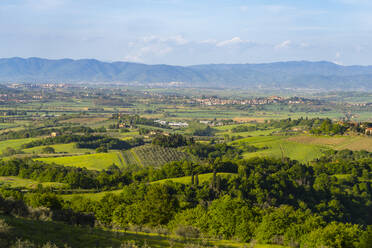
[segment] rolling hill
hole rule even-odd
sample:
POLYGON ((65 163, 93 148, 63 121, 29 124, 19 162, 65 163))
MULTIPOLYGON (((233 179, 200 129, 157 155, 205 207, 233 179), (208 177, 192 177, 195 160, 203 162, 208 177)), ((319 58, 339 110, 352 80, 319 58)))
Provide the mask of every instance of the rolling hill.
POLYGON ((356 89, 370 90, 372 83, 372 66, 343 66, 328 62, 316 62, 300 61, 259 64, 214 64, 187 66, 152 65, 124 62, 104 62, 92 59, 83 59, 77 60, 67 59, 53 60, 38 58, 17 58, 0 58, 0 82, 70 82, 119 82, 140 84, 180 82, 184 86, 227 87, 238 87, 242 88, 255 87, 264 88, 268 87, 285 88, 305 88, 335 90, 356 89))

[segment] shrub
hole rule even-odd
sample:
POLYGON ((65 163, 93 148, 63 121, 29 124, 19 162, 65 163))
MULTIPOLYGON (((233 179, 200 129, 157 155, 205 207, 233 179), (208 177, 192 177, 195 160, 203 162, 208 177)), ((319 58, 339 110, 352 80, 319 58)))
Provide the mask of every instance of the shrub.
POLYGON ((192 226, 188 226, 180 225, 174 230, 175 234, 184 238, 184 239, 193 238, 198 238, 200 233, 199 229, 196 228, 192 226))

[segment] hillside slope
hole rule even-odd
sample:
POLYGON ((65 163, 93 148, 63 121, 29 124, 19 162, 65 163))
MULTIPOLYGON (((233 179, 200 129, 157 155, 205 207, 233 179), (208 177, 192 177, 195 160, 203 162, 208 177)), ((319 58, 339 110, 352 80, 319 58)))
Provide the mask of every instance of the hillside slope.
POLYGON ((369 89, 372 84, 372 66, 343 66, 328 62, 310 62, 306 61, 269 63, 265 64, 218 64, 187 66, 152 65, 124 62, 104 62, 92 59, 85 59, 77 60, 67 59, 53 60, 38 58, 2 58, 0 62, 0 82, 122 82, 139 84, 181 82, 186 86, 231 87, 247 87, 308 88, 341 90, 350 89, 369 89))

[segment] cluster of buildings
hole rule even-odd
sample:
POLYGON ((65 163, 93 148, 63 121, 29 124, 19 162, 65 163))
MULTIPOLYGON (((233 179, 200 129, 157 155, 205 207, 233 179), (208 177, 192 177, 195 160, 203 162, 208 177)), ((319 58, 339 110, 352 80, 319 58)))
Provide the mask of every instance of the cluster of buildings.
POLYGON ((153 122, 158 123, 162 125, 168 125, 172 127, 187 127, 190 125, 186 122, 169 122, 162 120, 156 120, 153 122))
POLYGON ((198 98, 194 101, 202 105, 212 106, 213 105, 258 105, 275 104, 279 103, 294 104, 304 104, 313 103, 317 100, 313 100, 299 97, 286 98, 277 96, 273 96, 269 97, 263 97, 251 99, 244 99, 240 100, 236 99, 224 99, 216 97, 204 98, 198 98))
POLYGON ((68 84, 60 83, 44 83, 46 84, 38 83, 12 83, 7 87, 16 89, 21 88, 35 89, 40 88, 50 89, 57 88, 65 88, 70 86, 68 84))

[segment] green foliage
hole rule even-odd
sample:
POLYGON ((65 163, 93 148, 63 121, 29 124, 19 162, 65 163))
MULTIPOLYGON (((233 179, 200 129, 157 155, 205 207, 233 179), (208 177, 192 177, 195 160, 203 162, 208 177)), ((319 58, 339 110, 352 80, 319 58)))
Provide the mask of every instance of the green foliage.
POLYGON ((321 134, 329 135, 344 134, 347 129, 345 126, 339 124, 331 123, 333 122, 329 119, 321 120, 317 127, 312 128, 310 131, 312 134, 320 135, 321 134))
POLYGON ((193 139, 188 139, 179 134, 173 134, 165 135, 159 134, 155 136, 152 141, 152 144, 157 145, 164 147, 171 147, 176 148, 182 146, 189 145, 193 143, 194 143, 193 139))
POLYGON ((10 147, 8 147, 3 150, 1 155, 5 157, 6 156, 11 156, 17 154, 18 152, 14 149, 10 147))
POLYGON ((37 193, 30 193, 25 195, 25 200, 26 204, 30 206, 35 208, 43 206, 52 209, 59 209, 62 207, 61 204, 61 198, 60 198, 56 195, 52 193, 45 193, 41 194, 37 193))
POLYGON ((360 237, 360 241, 359 248, 369 248, 371 246, 372 242, 372 225, 369 225, 367 228, 367 230, 363 232, 363 233, 360 237))
POLYGON ((59 144, 77 142, 77 148, 84 148, 95 149, 102 146, 106 146, 109 149, 128 149, 132 146, 128 142, 115 138, 108 137, 104 136, 94 135, 60 135, 62 136, 50 137, 43 139, 33 141, 22 145, 23 148, 30 148, 45 145, 59 144))
POLYGON ((47 146, 48 147, 44 147, 41 152, 44 153, 48 154, 52 154, 55 153, 55 149, 53 147, 47 146))
POLYGON ((216 131, 209 126, 204 127, 206 128, 197 128, 192 131, 192 135, 197 136, 212 136, 214 133, 216 131))
POLYGON ((358 247, 359 239, 361 231, 357 225, 347 224, 333 222, 322 228, 318 228, 313 231, 304 237, 302 243, 304 247, 314 248, 321 247, 348 248, 358 247))

